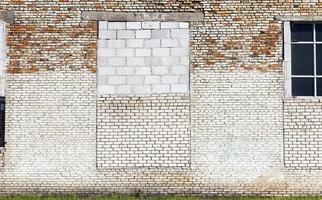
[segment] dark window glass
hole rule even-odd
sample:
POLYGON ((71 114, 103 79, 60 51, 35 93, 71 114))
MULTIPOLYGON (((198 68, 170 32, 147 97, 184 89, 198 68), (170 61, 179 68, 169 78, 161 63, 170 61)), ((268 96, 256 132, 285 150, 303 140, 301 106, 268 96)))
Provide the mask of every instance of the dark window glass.
POLYGON ((313 41, 313 24, 304 24, 292 23, 291 26, 291 38, 292 42, 303 41, 313 41))
POLYGON ((322 44, 316 44, 316 71, 317 75, 322 75, 322 44))
POLYGON ((317 78, 317 96, 322 96, 322 78, 317 78))
POLYGON ((292 78, 292 95, 295 96, 314 96, 314 78, 292 78))
POLYGON ((313 48, 314 48, 313 44, 293 44, 292 47, 292 75, 314 75, 314 57, 313 48))
POLYGON ((321 43, 322 39, 322 24, 317 24, 315 25, 316 33, 316 41, 320 41, 321 43))
POLYGON ((0 147, 4 147, 5 145, 5 97, 0 97, 0 147))

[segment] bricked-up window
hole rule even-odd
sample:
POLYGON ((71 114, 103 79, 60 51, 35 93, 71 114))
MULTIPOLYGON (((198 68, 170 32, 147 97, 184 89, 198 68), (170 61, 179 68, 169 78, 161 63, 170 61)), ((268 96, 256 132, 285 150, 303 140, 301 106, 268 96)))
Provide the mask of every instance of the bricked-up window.
POLYGON ((4 147, 5 143, 5 74, 6 56, 7 47, 6 46, 6 33, 5 22, 1 21, 0 22, 0 147, 4 147))
POLYGON ((5 145, 5 97, 0 97, 0 147, 4 147, 5 145))
POLYGON ((290 25, 290 41, 289 45, 290 63, 290 78, 291 96, 311 96, 313 97, 322 96, 322 23, 314 23, 292 22, 290 25))

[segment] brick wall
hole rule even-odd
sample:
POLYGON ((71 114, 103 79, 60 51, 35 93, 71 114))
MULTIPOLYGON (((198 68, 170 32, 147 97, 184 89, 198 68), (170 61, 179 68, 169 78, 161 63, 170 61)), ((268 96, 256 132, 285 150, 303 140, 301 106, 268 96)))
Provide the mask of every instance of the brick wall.
MULTIPOLYGON (((313 161, 320 157, 317 141, 319 126, 307 117, 312 115, 319 119, 319 101, 312 100, 294 99, 283 102, 283 48, 282 24, 278 16, 321 16, 322 4, 316 1, 299 1, 295 2, 277 1, 158 1, 138 1, 134 0, 120 1, 17 1, 5 0, 0 2, 0 10, 14 10, 16 14, 15 22, 8 24, 7 44, 9 48, 6 85, 7 109, 6 118, 7 144, 3 160, 5 165, 0 168, 0 193, 27 192, 114 192, 229 194, 264 194, 268 195, 289 194, 321 194, 321 184, 322 172, 313 161), (114 160, 116 156, 101 161, 99 156, 105 151, 96 147, 100 144, 99 137, 120 134, 126 135, 127 131, 113 132, 107 128, 112 118, 111 105, 121 99, 127 101, 138 97, 119 96, 115 95, 103 97, 97 96, 96 65, 98 24, 81 19, 81 11, 163 12, 202 11, 205 15, 205 21, 190 23, 190 74, 191 78, 190 125, 184 126, 180 143, 187 141, 186 134, 190 129, 190 158, 185 158, 184 165, 188 166, 186 160, 190 161, 188 168, 152 168, 147 167, 99 170, 96 164, 114 160), (306 135, 298 121, 299 111, 303 117, 310 135, 306 135), (305 166, 301 166, 301 160, 310 156, 305 166), (294 144, 302 148, 299 152, 290 146, 294 144)), ((122 114, 124 123, 136 115, 136 110, 149 111, 150 107, 136 108, 122 114)), ((187 96, 181 95, 185 102, 182 108, 174 108, 184 110, 184 118, 170 122, 187 124, 187 96)), ((121 103, 114 106, 116 110, 128 111, 121 103)), ((167 111, 163 123, 169 123, 171 111, 167 111)), ((146 115, 150 123, 153 115, 146 115)), ((162 112, 153 107, 152 111, 162 112)), ((147 96, 145 101, 152 102, 147 96)), ((125 160, 129 158, 127 150, 125 160)))
MULTIPOLYGON (((5 23, 2 21, 0 21, 0 96, 4 96, 5 94, 5 90, 4 92, 5 86, 5 76, 6 58, 6 54, 7 50, 6 45, 6 36, 5 23)), ((0 166, 4 165, 3 164, 3 156, 4 152, 2 149, 2 148, 4 145, 4 137, 3 130, 0 130, 0 166)), ((4 116, 0 116, 0 120, 3 121, 4 120, 1 120, 4 116)), ((3 123, 0 123, 0 126, 3 127, 3 123)))
POLYGON ((0 96, 4 96, 5 94, 5 76, 6 58, 6 54, 7 50, 6 43, 6 29, 5 22, 0 21, 0 96))
POLYGON ((103 97, 98 99, 97 114, 97 164, 100 169, 105 169, 142 168, 186 168, 190 166, 190 96, 182 94, 162 94, 162 95, 122 97, 103 97))
POLYGON ((285 152, 285 163, 287 167, 302 169, 314 169, 321 168, 322 164, 321 158, 322 154, 321 149, 322 148, 320 140, 321 140, 321 114, 322 110, 320 99, 289 99, 285 101, 284 110, 285 108, 284 117, 284 124, 285 134, 284 138, 285 152))

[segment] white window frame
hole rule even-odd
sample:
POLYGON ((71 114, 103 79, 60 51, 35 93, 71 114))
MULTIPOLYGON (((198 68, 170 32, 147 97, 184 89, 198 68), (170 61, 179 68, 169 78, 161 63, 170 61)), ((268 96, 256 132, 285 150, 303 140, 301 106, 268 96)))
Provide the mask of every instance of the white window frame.
POLYGON ((284 65, 284 78, 285 82, 284 84, 285 98, 292 98, 292 88, 291 69, 291 28, 290 24, 292 23, 290 21, 286 21, 285 23, 284 21, 284 65))
POLYGON ((313 41, 297 42, 292 42, 291 39, 291 25, 292 21, 285 21, 284 24, 284 74, 285 82, 284 84, 285 98, 322 98, 322 96, 317 96, 317 78, 322 78, 322 75, 317 75, 316 72, 316 44, 322 44, 322 42, 317 42, 316 39, 316 21, 303 21, 301 22, 306 22, 312 24, 313 24, 313 41), (292 75, 292 53, 291 48, 292 44, 313 44, 314 48, 313 54, 314 58, 314 74, 312 75, 292 75), (314 96, 293 96, 292 93, 292 78, 314 78, 314 96))

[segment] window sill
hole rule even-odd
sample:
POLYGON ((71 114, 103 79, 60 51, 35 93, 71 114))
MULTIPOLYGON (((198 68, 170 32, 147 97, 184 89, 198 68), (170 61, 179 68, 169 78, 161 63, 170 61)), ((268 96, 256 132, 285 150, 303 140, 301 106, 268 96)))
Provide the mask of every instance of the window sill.
POLYGON ((299 100, 313 102, 322 102, 322 96, 318 97, 304 96, 296 96, 298 97, 294 96, 296 97, 287 97, 283 100, 286 101, 299 100))

